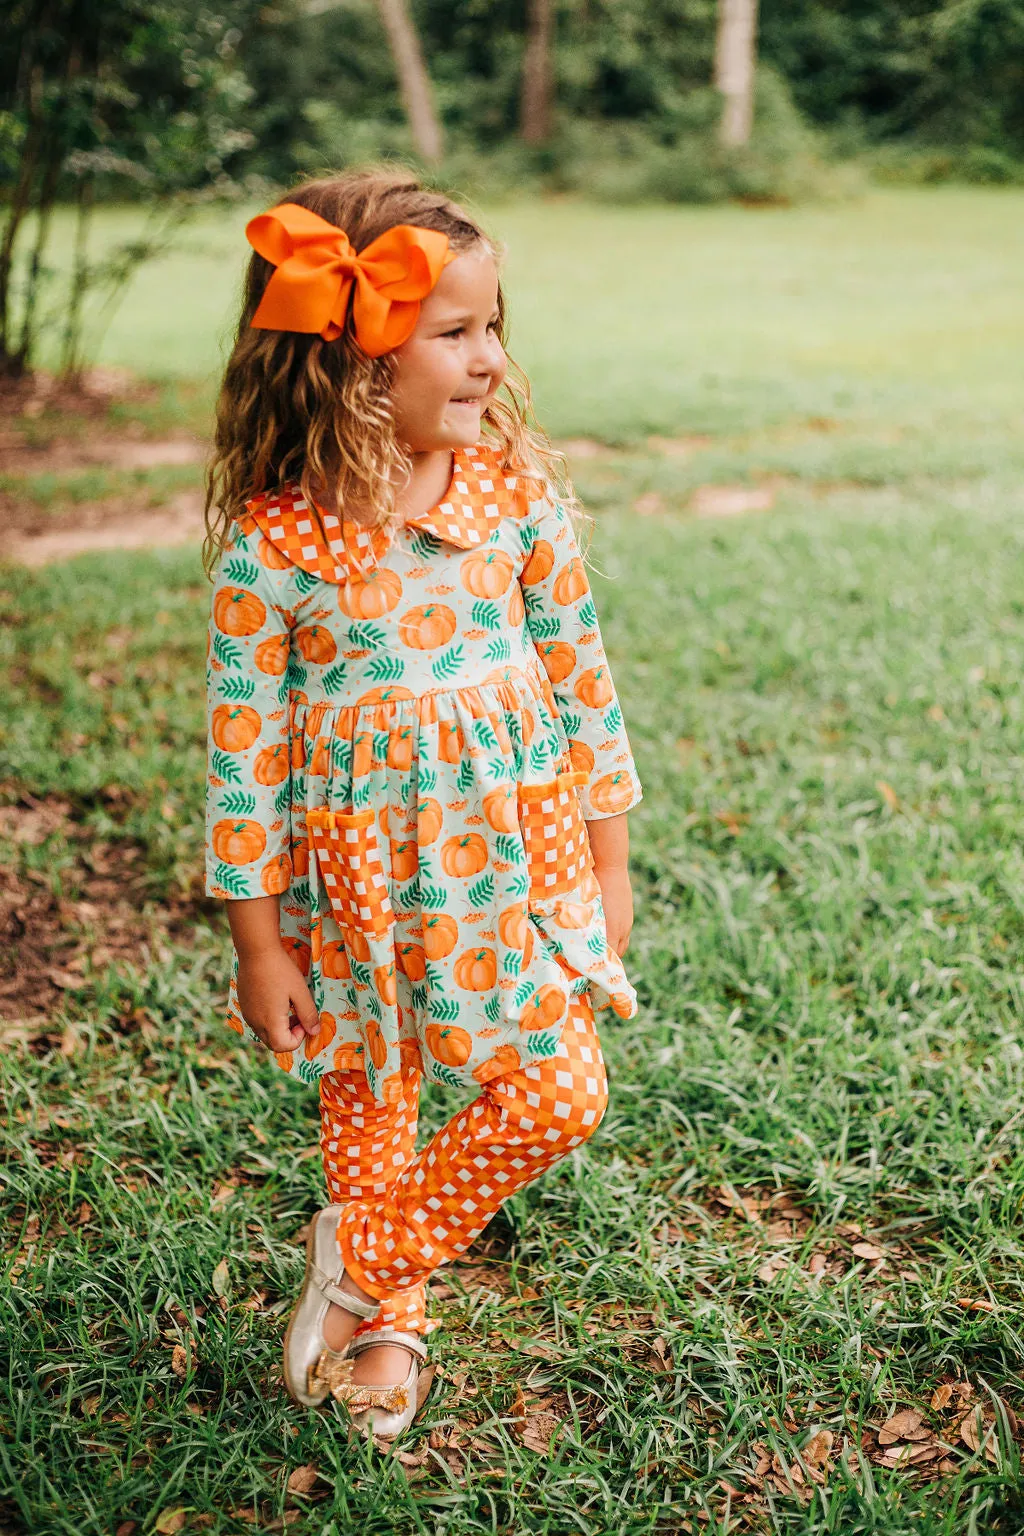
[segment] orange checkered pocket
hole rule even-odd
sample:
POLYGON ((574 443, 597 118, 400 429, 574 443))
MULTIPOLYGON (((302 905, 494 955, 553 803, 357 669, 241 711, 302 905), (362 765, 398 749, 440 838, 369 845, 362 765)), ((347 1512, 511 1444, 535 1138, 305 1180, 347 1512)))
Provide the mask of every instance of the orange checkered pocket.
POLYGON ((351 813, 314 809, 307 814, 307 823, 321 878, 335 919, 346 937, 354 933, 370 939, 387 936, 395 921, 388 893, 387 880, 377 846, 373 810, 351 813))
POLYGON ((576 789, 588 779, 585 772, 567 771, 558 774, 557 778, 543 785, 520 787, 520 817, 530 881, 530 900, 541 900, 570 893, 578 887, 593 867, 589 840, 576 789))

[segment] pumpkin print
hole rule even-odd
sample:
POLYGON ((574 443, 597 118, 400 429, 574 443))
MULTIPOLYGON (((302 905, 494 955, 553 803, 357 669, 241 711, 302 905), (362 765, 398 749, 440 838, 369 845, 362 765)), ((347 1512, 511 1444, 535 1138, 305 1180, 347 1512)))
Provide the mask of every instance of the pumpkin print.
POLYGON ((513 578, 514 568, 511 557, 498 549, 479 550, 462 561, 460 573, 462 584, 467 591, 480 598, 492 599, 504 594, 513 578))
POLYGON ((221 750, 233 753, 247 750, 260 735, 262 724, 261 716, 256 710, 246 705, 221 704, 214 709, 211 724, 211 734, 214 742, 221 750))
POLYGON ((455 613, 448 607, 442 604, 432 604, 413 608, 406 613, 400 622, 399 629, 400 638, 406 646, 417 649, 434 649, 447 643, 455 632, 457 622, 455 613))
POLYGON ((565 992, 557 986, 546 984, 539 988, 524 1006, 521 1018, 521 1027, 527 1031, 551 1028, 559 1022, 565 1012, 568 1000, 565 992))
POLYGON ((243 588, 229 586, 220 588, 215 597, 213 607, 213 616, 215 625, 223 634, 234 637, 246 637, 256 634, 264 625, 267 615, 266 607, 259 597, 243 588))
POLYGON ((290 1073, 293 1065, 294 1057, 292 1052, 275 1053, 275 1059, 279 1067, 286 1073, 290 1073))
MULTIPOLYGON (((629 1017, 636 1004, 620 962, 608 949, 597 880, 584 862, 569 860, 576 876, 548 898, 536 883, 540 868, 524 861, 520 791, 572 768, 585 778, 578 795, 583 818, 617 814, 638 799, 637 783, 572 526, 543 484, 519 477, 509 486, 495 449, 457 450, 446 502, 386 532, 344 524, 328 544, 295 485, 273 488, 238 521, 232 553, 214 579, 209 640, 208 888, 218 897, 279 899, 281 944, 312 985, 321 1019, 316 1034, 279 1058, 283 1069, 308 1083, 327 1071, 366 1073, 378 1103, 399 1103, 415 1090, 415 1073, 472 1088, 541 1058, 559 1038, 573 988, 629 1017), (342 815, 311 853, 305 817, 330 805, 342 815)), ((545 827, 548 857, 558 858, 558 826, 545 827)), ((241 1025, 236 992, 231 1017, 241 1025)))
POLYGON ((465 990, 476 991, 489 991, 494 987, 497 977, 497 965, 495 952, 487 947, 464 952, 455 963, 454 974, 457 985, 465 990))
POLYGON ((272 786, 280 784, 289 776, 290 766, 288 749, 286 743, 279 743, 271 747, 267 747, 259 753, 253 766, 253 775, 257 783, 261 785, 272 786))
POLYGON ((313 625, 295 630, 293 634, 294 644, 307 662, 324 665, 334 660, 337 654, 337 646, 329 630, 320 625, 313 625))
POLYGON ((291 882, 292 868, 291 860, 288 854, 282 853, 265 865, 261 873, 261 885, 264 892, 270 895, 279 895, 287 890, 291 882))
POLYGON ((454 837, 447 840, 441 850, 441 862, 445 873, 460 879, 466 879, 477 874, 484 869, 488 861, 488 849, 484 839, 477 834, 466 834, 461 837, 454 837))
POLYGON ((427 1025, 425 1031, 425 1038, 428 1049, 435 1059, 448 1066, 463 1066, 472 1053, 472 1037, 464 1029, 448 1024, 434 1022, 427 1025))
POLYGON ((397 606, 402 594, 402 583, 397 573, 387 567, 378 567, 368 572, 349 578, 339 592, 339 605, 341 612, 353 619, 361 620, 377 619, 390 612, 397 606))
POLYGON ((261 672, 271 676, 280 676, 284 674, 288 664, 290 648, 289 636, 285 635, 274 635, 259 643, 254 653, 254 663, 261 672))
POLYGON ((242 865, 252 863, 262 855, 266 846, 266 833, 260 822, 250 819, 223 819, 213 826, 211 838, 214 853, 218 859, 229 865, 242 865))

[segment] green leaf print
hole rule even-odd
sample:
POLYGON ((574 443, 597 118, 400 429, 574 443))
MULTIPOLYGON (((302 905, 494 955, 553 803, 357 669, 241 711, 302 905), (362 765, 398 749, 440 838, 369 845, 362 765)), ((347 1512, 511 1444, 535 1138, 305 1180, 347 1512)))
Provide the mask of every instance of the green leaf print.
POLYGON ((413 984, 411 993, 412 1005, 414 1011, 421 1012, 426 1008, 428 993, 426 986, 421 983, 413 984))
POLYGON ((319 579, 299 566, 293 569, 293 578, 295 587, 300 596, 308 596, 315 588, 319 579))
POLYGON ((598 620, 596 609, 589 595, 583 602, 577 611, 577 619, 580 625, 586 630, 592 630, 597 628, 598 620))
POLYGON ((517 950, 508 950, 505 954, 503 962, 503 970, 505 974, 514 977, 519 975, 522 965, 522 952, 517 950))
POLYGON ((368 779, 363 779, 354 784, 352 792, 352 800, 353 810, 357 811, 367 808, 370 802, 371 792, 371 787, 368 779))
POLYGON ((495 885, 493 874, 488 873, 473 883, 467 890, 467 900, 472 908, 481 908, 486 906, 494 899, 495 885))
POLYGON ((214 884, 227 891, 233 896, 242 897, 247 894, 247 880, 245 874, 234 866, 219 863, 214 872, 214 884))
POLYGON ((377 763, 382 764, 386 763, 389 747, 389 734, 387 730, 373 732, 372 754, 377 763))
POLYGON ((589 935, 587 939, 587 949, 597 957, 602 958, 605 952, 605 941, 600 931, 595 929, 589 935))
POLYGON ((290 807, 291 795, 291 784, 286 780, 278 790, 274 798, 273 807, 275 817, 281 818, 290 807))
POLYGON ((582 726, 582 720, 578 713, 568 711, 561 716, 561 721, 567 738, 574 738, 578 736, 582 726))
POLYGON ((536 540, 536 534, 529 522, 521 523, 519 529, 522 548, 527 555, 532 553, 536 540))
POLYGON ((256 807, 256 794, 247 791, 235 790, 226 793, 221 797, 220 808, 224 815, 231 817, 247 817, 252 815, 256 807))
POLYGON ((464 649, 460 642, 450 646, 436 659, 432 662, 431 671, 437 680, 443 682, 450 681, 457 676, 464 662, 464 649))
POLYGON ((250 587, 254 587, 259 581, 259 567, 254 563, 240 556, 232 555, 225 563, 223 570, 223 576, 227 581, 250 587))
POLYGON ((451 1068, 446 1065, 435 1063, 434 1070, 435 1079, 446 1086, 457 1088, 464 1086, 458 1074, 451 1068))
POLYGON ((445 983, 445 974, 442 968, 432 961, 428 961, 425 966, 425 980, 428 987, 434 990, 440 995, 444 995, 445 983))
POLYGON ((331 752, 333 765, 336 772, 347 775, 351 770, 352 754, 353 750, 351 739, 335 737, 332 743, 331 752))
POLYGON ((371 966, 364 962, 357 961, 350 956, 350 964, 353 981, 361 986, 370 987, 372 978, 371 966))
POLYGON ((496 993, 491 995, 484 1007, 484 1012, 490 1023, 495 1023, 499 1017, 501 1004, 500 995, 496 993))
POLYGON ((444 888, 424 885, 421 889, 421 907, 427 911, 442 911, 448 901, 448 893, 444 888))
POLYGON ((511 654, 511 643, 507 637, 501 636, 492 641, 487 647, 484 654, 484 659, 490 662, 500 663, 509 661, 511 654))
POLYGON ((518 1010, 525 1006, 534 993, 535 989, 534 983, 530 979, 526 979, 519 984, 514 994, 513 1001, 513 1008, 518 1010))
POLYGON ((475 777, 472 762, 468 759, 464 759, 460 764, 457 780, 457 787, 460 794, 465 795, 473 786, 475 777))
POLYGON ((219 697, 230 702, 244 702, 252 698, 255 692, 255 683, 253 679, 244 677, 230 676, 218 679, 216 687, 219 697))
POLYGON ((300 771, 293 774, 291 784, 294 804, 304 805, 306 796, 306 780, 304 774, 300 771))
POLYGON ((488 760, 485 770, 485 775, 494 782, 501 784, 507 781, 509 774, 508 765, 503 756, 496 756, 488 760))
POLYGON ((522 863, 524 859, 524 851, 521 837, 511 834, 499 834, 495 840, 495 851, 498 858, 509 863, 522 863))
POLYGON ((372 650, 378 650, 387 645, 387 631, 380 626, 370 623, 355 623, 350 626, 348 636, 350 648, 358 648, 372 650))
POLYGON ((497 737, 491 725, 486 719, 479 718, 474 721, 473 728, 473 733, 479 745, 487 750, 495 750, 498 745, 497 737))
POLYGON ((451 1022, 458 1018, 460 1009, 459 1002, 453 998, 441 997, 431 1001, 430 1014, 431 1018, 443 1022, 451 1022))
POLYGON ((471 608, 471 622, 478 627, 496 631, 502 627, 503 621, 501 612, 497 604, 488 600, 478 600, 471 608))
POLYGON ((396 883, 391 899, 393 908, 399 912, 412 911, 420 902, 420 886, 418 873, 412 877, 405 885, 396 883))
POLYGON ((242 776, 239 764, 231 754, 215 749, 212 754, 210 762, 212 774, 231 784, 240 784, 242 776))
POLYGON ((342 663, 337 663, 329 668, 323 675, 322 682, 325 694, 329 696, 339 691, 344 683, 348 668, 342 663))
POLYGON ((417 779, 417 792, 419 796, 432 794, 437 785, 437 772, 432 769, 421 767, 417 779))
POLYGON ((527 875, 523 872, 519 872, 508 885, 508 895, 511 899, 524 898, 528 895, 529 889, 529 880, 527 875))
POLYGON ((530 772, 535 774, 543 771, 547 768, 551 756, 548 742, 543 739, 532 744, 529 753, 530 772))
POLYGON ((423 531, 417 531, 413 536, 410 542, 411 550, 417 559, 428 562, 433 558, 439 546, 439 541, 429 534, 423 531))
POLYGON ((241 648, 236 642, 218 632, 214 636, 212 644, 212 654, 224 667, 235 668, 241 666, 241 648))
POLYGON ((300 1080, 308 1085, 313 1083, 321 1076, 321 1071, 316 1068, 314 1064, 300 1057, 298 1064, 298 1070, 297 1074, 300 1080))
POLYGON ((383 1015, 382 1006, 376 993, 371 989, 366 995, 365 1001, 367 1009, 378 1021, 382 1021, 383 1015))
POLYGON ((530 627, 532 634, 534 617, 543 613, 545 597, 534 585, 528 585, 523 592, 525 608, 531 619, 530 627))
POLYGON ((293 904, 308 907, 311 903, 311 893, 308 879, 302 878, 292 883, 289 889, 289 898, 293 904))
POLYGON ((530 630, 532 638, 536 641, 543 641, 556 639, 561 632, 561 621, 556 617, 541 617, 531 621, 530 630))
POLYGON ((530 1032, 526 1038, 526 1049, 528 1054, 537 1058, 545 1058, 553 1056, 557 1050, 559 1037, 555 1031, 541 1031, 539 1032, 530 1032))
POLYGON ((606 730, 612 735, 616 734, 622 727, 623 721, 621 710, 616 702, 608 711, 604 717, 604 725, 606 730))
POLYGON ((395 682, 403 676, 405 669, 405 662, 398 656, 381 655, 373 658, 366 669, 366 674, 369 679, 379 683, 395 682))
POLYGON ((289 687, 289 692, 304 689, 308 679, 308 670, 293 660, 289 662, 285 676, 289 687))

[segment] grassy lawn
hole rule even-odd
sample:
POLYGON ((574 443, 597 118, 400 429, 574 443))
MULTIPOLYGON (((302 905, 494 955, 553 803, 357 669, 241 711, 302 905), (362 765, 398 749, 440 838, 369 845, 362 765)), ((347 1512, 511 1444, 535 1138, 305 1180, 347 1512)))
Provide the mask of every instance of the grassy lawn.
MULTIPOLYGON (((0 914, 38 983, 8 1005, 1 1062, 11 1130, 4 1188, 9 1272, 0 1299, 9 1349, 0 1422, 0 1482, 9 1529, 79 1536, 201 1530, 584 1536, 738 1532, 1016 1536, 1024 1530, 1017 1415, 1024 1421, 1022 1313, 1024 832, 1024 571, 1019 194, 875 194, 862 206, 779 212, 510 207, 494 219, 509 243, 514 322, 552 428, 614 445, 577 461, 579 484, 596 515, 594 588, 648 797, 632 819, 638 914, 631 964, 644 1007, 635 1024, 606 1023, 612 1107, 590 1146, 524 1194, 436 1291, 432 1393, 397 1455, 347 1442, 339 1415, 298 1411, 280 1394, 278 1340, 303 1267, 299 1230, 321 1200, 314 1099, 220 1028, 226 941, 220 914, 199 895, 205 587, 194 551, 84 558, 37 572, 1 568, 0 856, 14 904, 0 914), (710 486, 767 488, 771 510, 733 518, 690 515, 710 486)), ((159 356, 168 375, 209 369, 232 277, 221 242, 144 276, 108 342, 109 362, 159 356)), ((456 1101, 431 1089, 425 1119, 435 1126, 456 1101)))

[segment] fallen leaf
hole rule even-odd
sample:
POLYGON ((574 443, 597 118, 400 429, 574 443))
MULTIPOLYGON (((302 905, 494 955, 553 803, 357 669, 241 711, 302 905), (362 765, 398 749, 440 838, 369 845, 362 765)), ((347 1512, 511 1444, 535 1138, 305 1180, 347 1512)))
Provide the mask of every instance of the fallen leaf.
POLYGON ((985 1298, 959 1298, 957 1304, 962 1310, 972 1311, 993 1312, 995 1309, 995 1304, 991 1301, 985 1298))
POLYGON ((889 1446, 900 1440, 915 1438, 923 1418, 922 1412, 915 1409, 906 1409, 895 1414, 887 1420, 878 1433, 878 1443, 883 1446, 889 1446))
POLYGON ((133 1536, 138 1527, 138 1522, 133 1520, 126 1520, 117 1527, 115 1532, 115 1536, 133 1536))
POLYGON ((949 1383, 942 1383, 934 1390, 930 1403, 931 1411, 940 1412, 945 1410, 950 1402, 953 1394, 953 1386, 949 1383))
POLYGON ((315 1486, 319 1478, 318 1468, 312 1464, 304 1464, 295 1468, 288 1477, 286 1487, 288 1492, 302 1494, 309 1493, 315 1486))
POLYGON ((761 1264, 756 1271, 757 1278, 767 1285, 775 1281, 778 1277, 789 1265, 789 1259, 783 1255, 777 1254, 770 1257, 761 1264))
POLYGON ((417 1383, 416 1414, 420 1411, 427 1400, 436 1371, 436 1365, 430 1364, 420 1370, 417 1383))
POLYGON ((870 1242, 863 1241, 852 1244, 852 1252, 856 1256, 872 1262, 886 1258, 886 1252, 870 1242))
POLYGON ((820 1430, 812 1436, 802 1450, 803 1459, 808 1466, 820 1470, 826 1466, 834 1441, 834 1434, 828 1430, 820 1430))
POLYGON ((187 1374, 188 1358, 186 1349, 180 1344, 176 1344, 172 1351, 171 1367, 174 1374, 180 1379, 184 1379, 187 1374))
POLYGON ((222 1259, 214 1269, 212 1277, 212 1286, 215 1294, 223 1299, 228 1293, 230 1285, 227 1259, 222 1259))
POLYGON ((544 1412, 532 1412, 527 1414, 520 1438, 526 1447, 542 1454, 548 1453, 553 1438, 562 1426, 562 1421, 552 1413, 544 1412))
POLYGON ((184 1507, 175 1507, 163 1511, 156 1519, 153 1529, 162 1536, 171 1536, 184 1528, 186 1521, 186 1511, 184 1507))

